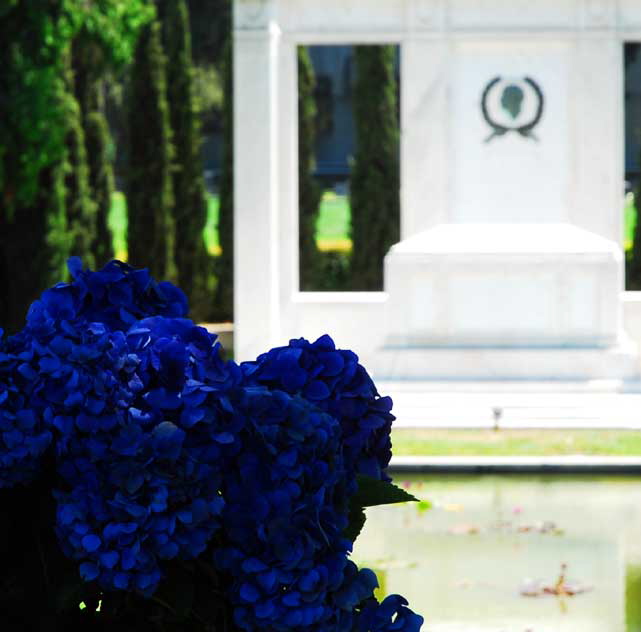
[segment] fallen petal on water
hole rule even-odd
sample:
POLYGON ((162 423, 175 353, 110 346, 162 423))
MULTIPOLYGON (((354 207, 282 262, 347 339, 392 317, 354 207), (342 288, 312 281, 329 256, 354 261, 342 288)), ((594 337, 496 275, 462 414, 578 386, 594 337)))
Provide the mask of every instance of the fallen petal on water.
POLYGON ((476 535, 480 533, 480 529, 477 525, 469 524, 459 524, 452 527, 448 529, 448 533, 455 535, 476 535))

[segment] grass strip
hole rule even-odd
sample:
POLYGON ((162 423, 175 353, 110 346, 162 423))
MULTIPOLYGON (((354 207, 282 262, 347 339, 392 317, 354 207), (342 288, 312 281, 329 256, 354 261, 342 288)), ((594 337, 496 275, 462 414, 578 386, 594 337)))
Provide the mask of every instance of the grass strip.
POLYGON ((641 431, 631 430, 581 430, 501 429, 497 431, 490 429, 415 429, 398 428, 392 431, 393 453, 398 456, 560 456, 564 455, 609 456, 641 456, 641 431))

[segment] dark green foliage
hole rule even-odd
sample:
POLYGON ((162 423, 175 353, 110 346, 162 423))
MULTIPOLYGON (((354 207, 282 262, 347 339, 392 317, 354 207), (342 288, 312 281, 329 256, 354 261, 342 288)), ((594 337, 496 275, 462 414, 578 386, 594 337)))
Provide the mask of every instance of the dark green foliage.
POLYGON ((94 263, 91 251, 92 242, 95 231, 95 206, 90 196, 89 175, 85 145, 85 136, 81 121, 80 110, 74 96, 70 94, 66 96, 68 116, 67 123, 67 132, 65 141, 67 150, 64 170, 65 198, 65 206, 71 254, 82 258, 86 266, 93 267, 94 263))
POLYGON ((41 170, 38 177, 37 194, 30 204, 15 204, 11 216, 4 209, 0 214, 0 269, 2 293, 0 300, 0 325, 8 332, 15 332, 24 325, 24 319, 29 304, 39 296, 43 289, 59 281, 65 274, 65 261, 69 253, 69 240, 66 223, 65 204, 64 160, 55 165, 41 170))
POLYGON ((220 202, 218 230, 219 234, 219 241, 222 251, 218 264, 218 282, 215 304, 220 320, 233 320, 233 272, 234 254, 233 241, 234 237, 233 226, 234 201, 233 196, 233 164, 234 160, 233 137, 233 58, 231 41, 228 41, 224 56, 223 76, 224 80, 223 137, 223 150, 222 171, 220 179, 220 202))
POLYGON ((30 205, 38 194, 40 171, 62 160, 65 152, 66 116, 65 101, 61 97, 64 91, 65 53, 78 25, 69 0, 31 0, 27 2, 12 2, 0 10, 0 152, 0 193, 3 213, 11 215, 21 205, 30 205))
POLYGON ((316 84, 315 91, 315 102, 317 111, 316 122, 316 133, 319 135, 330 135, 334 128, 334 98, 331 78, 325 74, 320 74, 315 77, 316 84))
POLYGON ((317 111, 314 97, 315 85, 314 72, 307 48, 298 46, 298 127, 299 205, 299 269, 301 290, 312 290, 317 289, 320 268, 319 253, 315 239, 316 225, 322 193, 321 188, 314 178, 316 126, 317 111))
MULTIPOLYGON (((57 592, 56 588, 71 587, 68 579, 75 579, 73 587, 82 591, 81 582, 72 562, 66 559, 60 550, 52 525, 55 515, 55 502, 50 490, 50 476, 54 473, 53 465, 48 471, 49 481, 41 480, 24 487, 0 490, 0 500, 4 509, 0 517, 0 555, 3 561, 1 578, 0 607, 3 631, 12 632, 31 630, 38 632, 48 629, 56 631, 64 629, 63 625, 72 623, 67 615, 79 613, 78 603, 83 600, 84 594, 76 601, 73 611, 65 602, 63 591, 57 592)), ((77 591, 70 589, 71 594, 77 591)))
POLYGON ((0 16, 0 206, 0 326, 11 332, 22 326, 28 306, 44 288, 61 278, 68 247, 66 231, 64 173, 68 111, 68 102, 65 91, 66 50, 76 29, 67 1, 34 0, 3 6, 0 16))
POLYGON ((173 228, 171 220, 171 210, 173 205, 172 176, 173 151, 166 90, 166 61, 162 51, 159 22, 154 21, 143 28, 136 49, 130 77, 128 126, 129 130, 129 163, 127 173, 128 243, 128 261, 136 267, 147 267, 153 276, 160 279, 172 278, 174 270, 172 258, 173 246, 173 228))
POLYGON ((153 16, 153 7, 144 0, 130 0, 124 3, 119 0, 103 0, 99 3, 81 3, 78 10, 83 12, 82 26, 72 42, 72 60, 75 82, 75 93, 81 110, 89 168, 90 193, 95 207, 94 231, 92 237, 91 250, 97 264, 102 265, 113 257, 112 236, 106 224, 114 188, 113 162, 109 129, 105 116, 104 92, 105 76, 112 71, 118 70, 131 59, 139 31, 153 16))
POLYGON ((200 144, 200 130, 194 90, 194 75, 191 56, 191 38, 189 30, 189 18, 185 0, 166 0, 160 4, 160 15, 162 20, 164 48, 167 58, 167 91, 174 148, 173 192, 174 196, 173 217, 175 228, 174 258, 176 265, 179 285, 188 296, 191 307, 191 316, 196 320, 208 320, 208 314, 213 304, 213 260, 207 252, 203 234, 207 219, 207 209, 200 144))
MULTIPOLYGON (((51 491, 51 481, 57 477, 52 454, 39 480, 25 486, 0 489, 0 502, 4 510, 0 513, 0 558, 3 562, 0 574, 0 609, 3 632, 65 632, 80 630, 95 632, 236 632, 237 628, 233 625, 231 604, 220 597, 229 579, 219 575, 212 566, 199 560, 166 562, 166 575, 153 598, 145 598, 136 594, 114 591, 105 593, 95 582, 89 583, 82 580, 75 562, 64 556, 54 530, 56 503, 51 491)), ((202 555, 207 559, 213 555, 214 542, 209 550, 202 555)))
POLYGON ((383 258, 391 246, 400 239, 400 216, 399 131, 396 98, 396 81, 394 73, 394 60, 395 50, 393 46, 359 46, 354 49, 356 80, 354 90, 354 115, 356 126, 356 149, 351 177, 351 234, 353 245, 351 272, 353 288, 359 290, 381 290, 383 286, 383 258))
POLYGON ((83 29, 74 39, 72 46, 72 64, 74 76, 74 92, 84 118, 90 112, 99 109, 100 93, 98 83, 105 70, 105 62, 103 52, 98 42, 83 29))
POLYGON ((226 42, 229 37, 231 28, 231 0, 187 0, 191 31, 193 40, 193 59, 198 64, 219 63, 224 54, 226 42))
POLYGON ((112 236, 107 224, 107 220, 114 188, 114 176, 110 149, 111 141, 108 125, 104 115, 104 81, 102 77, 106 69, 105 52, 99 41, 84 29, 74 40, 72 60, 73 60, 75 96, 80 106, 88 164, 89 191, 93 204, 93 229, 90 242, 91 255, 95 265, 102 265, 113 257, 112 236))
POLYGON ((20 2, 3 0, 0 4, 0 93, 0 186, 4 209, 10 212, 13 204, 30 203, 37 194, 40 170, 62 160, 65 150, 66 125, 66 106, 59 97, 65 81, 65 57, 71 41, 81 31, 91 34, 100 41, 105 58, 116 64, 122 64, 130 58, 134 42, 141 25, 153 16, 153 8, 144 0, 102 0, 98 3, 84 0, 32 0, 20 2))
MULTIPOLYGON (((121 65, 128 59, 140 25, 154 13, 144 0, 102 0, 98 3, 81 0, 32 0, 21 2, 12 1, 0 3, 0 161, 0 325, 14 331, 23 321, 28 305, 45 288, 66 275, 63 264, 69 253, 69 241, 75 239, 75 251, 85 256, 89 216, 86 164, 77 108, 67 93, 69 87, 68 58, 71 44, 80 32, 92 33, 102 44, 103 57, 121 65), (66 206, 75 226, 68 228, 66 206)), ((86 54, 86 61, 93 63, 94 58, 86 54)))
POLYGON ((97 266, 101 266, 113 258, 114 254, 112 242, 112 234, 108 226, 108 216, 111 206, 112 196, 114 189, 114 178, 110 148, 111 142, 107 121, 101 109, 88 113, 85 119, 85 142, 88 156, 91 196, 96 206, 95 211, 95 229, 92 250, 97 266))
POLYGON ((350 276, 350 253, 341 251, 320 251, 318 257, 318 275, 315 281, 314 290, 319 291, 349 291, 352 289, 350 276))
POLYGON ((131 61, 141 28, 153 19, 155 12, 153 4, 146 0, 75 0, 67 0, 73 7, 73 11, 78 17, 80 26, 76 40, 82 40, 81 49, 86 51, 86 65, 95 76, 103 75, 107 69, 119 69, 131 61), (90 43, 94 48, 89 50, 90 43))
MULTIPOLYGON (((634 230, 632 247, 626 254, 625 277, 626 275, 625 289, 630 290, 637 290, 641 289, 641 189, 641 181, 639 181, 635 193, 635 206, 637 219, 634 230)), ((624 46, 624 64, 626 72, 629 66, 635 62, 641 49, 641 46, 637 43, 626 43, 624 46)))

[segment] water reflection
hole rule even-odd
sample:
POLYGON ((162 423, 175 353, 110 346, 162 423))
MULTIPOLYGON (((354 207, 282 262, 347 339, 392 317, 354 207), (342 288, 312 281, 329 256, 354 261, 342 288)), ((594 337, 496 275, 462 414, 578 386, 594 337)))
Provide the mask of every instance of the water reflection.
POLYGON ((407 480, 411 492, 434 503, 429 512, 412 505, 368 509, 368 522, 353 551, 355 560, 385 573, 384 592, 404 594, 416 610, 425 616, 425 632, 641 632, 641 479, 620 478, 496 477, 417 477, 407 480), (574 596, 544 594, 546 589, 556 585, 563 564, 567 565, 565 584, 590 590, 574 596))
POLYGON ((626 608, 626 612, 627 632, 641 632, 641 565, 635 564, 629 564, 626 568, 626 590, 625 594, 626 608))

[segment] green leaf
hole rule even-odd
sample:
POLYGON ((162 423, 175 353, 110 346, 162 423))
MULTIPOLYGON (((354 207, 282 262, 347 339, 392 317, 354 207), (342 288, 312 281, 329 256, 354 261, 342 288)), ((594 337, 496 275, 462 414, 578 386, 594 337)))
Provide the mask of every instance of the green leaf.
POLYGON ((367 519, 363 508, 367 507, 413 501, 419 502, 419 508, 424 510, 431 506, 428 501, 420 501, 412 495, 391 483, 383 481, 365 475, 357 474, 358 491, 350 498, 349 517, 348 525, 343 535, 354 543, 360 533, 367 519))
POLYGON ((169 607, 174 614, 180 618, 188 618, 194 604, 195 594, 195 587, 193 575, 189 572, 187 564, 181 564, 177 563, 168 565, 167 577, 161 585, 157 595, 163 604, 169 607))
POLYGON ((382 481, 359 473, 357 477, 358 490, 351 500, 352 505, 360 507, 366 507, 412 501, 418 502, 418 499, 404 490, 389 482, 382 481))
POLYGON ((365 523, 366 519, 364 508, 353 505, 350 505, 349 517, 349 521, 348 525, 342 534, 352 542, 355 542, 365 523))

